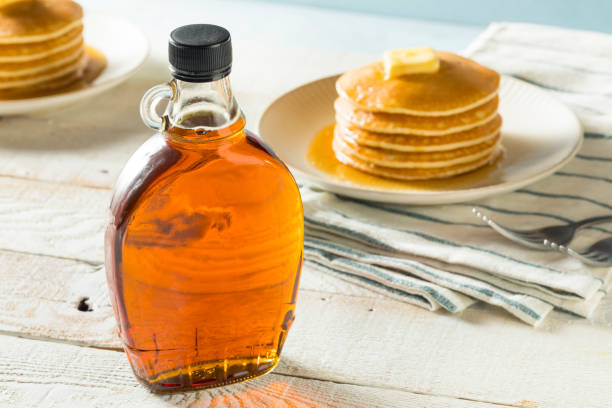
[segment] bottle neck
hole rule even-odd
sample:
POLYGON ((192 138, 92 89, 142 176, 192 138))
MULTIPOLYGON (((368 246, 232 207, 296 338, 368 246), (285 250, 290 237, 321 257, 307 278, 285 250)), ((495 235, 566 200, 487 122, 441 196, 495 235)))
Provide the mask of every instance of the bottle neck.
POLYGON ((174 94, 168 105, 166 112, 167 129, 171 135, 190 142, 207 141, 233 135, 244 128, 244 121, 239 107, 233 95, 228 75, 218 80, 207 82, 190 82, 174 79, 170 83, 174 94))

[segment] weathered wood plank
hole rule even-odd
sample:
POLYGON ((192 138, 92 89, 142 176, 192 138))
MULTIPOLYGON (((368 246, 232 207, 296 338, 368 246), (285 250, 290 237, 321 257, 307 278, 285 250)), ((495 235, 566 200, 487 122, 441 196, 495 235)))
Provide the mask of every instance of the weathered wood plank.
POLYGON ((0 330, 38 337, 68 340, 85 344, 106 347, 120 347, 116 333, 116 325, 109 299, 104 271, 100 268, 76 261, 49 257, 0 251, 0 274, 2 281, 0 288, 0 330), (92 311, 84 312, 77 309, 80 299, 88 298, 87 304, 91 306, 92 311))
POLYGON ((0 407, 102 407, 107 408, 136 406, 149 408, 164 407, 365 407, 495 408, 490 404, 449 398, 415 394, 401 391, 312 380, 272 374, 249 382, 212 390, 163 396, 152 395, 137 383, 128 367, 126 358, 122 353, 4 336, 0 336, 0 407))
POLYGON ((0 240, 0 249, 78 259, 94 263, 103 263, 103 237, 111 191, 89 188, 0 177, 0 240))
POLYGON ((317 301, 312 293, 302 293, 295 325, 286 349, 281 368, 285 373, 312 376, 328 380, 380 386, 391 386, 418 392, 447 395, 512 404, 522 401, 532 401, 539 407, 609 407, 612 399, 607 383, 612 373, 612 331, 607 327, 594 325, 584 320, 562 323, 556 320, 546 321, 538 331, 510 319, 502 312, 489 307, 469 309, 460 317, 432 313, 392 301, 372 300, 336 295, 317 301))
MULTIPOLYGON (((565 321, 553 318, 537 331, 516 321, 504 313, 488 307, 470 308, 459 317, 429 312, 396 301, 301 290, 296 313, 297 318, 286 344, 277 373, 336 382, 405 390, 417 393, 440 395, 513 405, 521 401, 535 401, 537 406, 566 407, 584 406, 587 401, 589 407, 608 407, 611 399, 607 383, 612 373, 612 330, 607 326, 595 325, 583 320, 565 321)), ((119 343, 113 332, 112 311, 104 295, 105 282, 102 271, 78 262, 5 252, 0 254, 0 270, 4 279, 0 292, 0 330, 118 348, 119 343), (94 312, 77 312, 74 299, 87 295, 93 299, 94 312)), ((303 275, 308 276, 312 272, 306 269, 303 275)))
MULTIPOLYGON (((0 288, 0 331, 12 332, 30 336, 57 339, 95 346, 121 348, 115 329, 115 321, 109 299, 105 274, 103 268, 74 260, 27 254, 0 250, 0 274, 2 281, 0 288), (84 312, 77 309, 80 299, 88 298, 87 303, 92 310, 84 312)), ((357 296, 385 298, 384 296, 317 271, 304 270, 301 289, 318 290, 324 297, 326 293, 346 293, 357 296)))

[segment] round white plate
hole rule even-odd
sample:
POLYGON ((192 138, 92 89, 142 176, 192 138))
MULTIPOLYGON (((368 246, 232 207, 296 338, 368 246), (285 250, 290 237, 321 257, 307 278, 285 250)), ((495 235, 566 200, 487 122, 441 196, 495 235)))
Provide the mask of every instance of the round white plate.
POLYGON ((438 204, 468 201, 515 190, 541 179, 559 169, 575 155, 581 145, 583 133, 577 118, 566 106, 545 92, 534 86, 510 77, 502 77, 499 110, 503 119, 502 142, 505 152, 500 162, 486 176, 460 188, 444 190, 395 190, 358 185, 334 178, 310 165, 306 158, 309 145, 315 135, 324 127, 334 122, 333 100, 337 97, 334 85, 337 75, 315 81, 294 89, 275 100, 264 113, 259 124, 259 132, 262 137, 286 163, 297 177, 316 184, 329 191, 351 197, 373 201, 413 204, 438 204))
POLYGON ((148 54, 148 42, 144 34, 135 26, 125 19, 114 15, 86 11, 83 21, 84 25, 84 36, 86 44, 93 47, 102 52, 107 59, 107 66, 100 76, 88 87, 70 92, 55 95, 33 98, 5 101, 0 101, 0 115, 14 115, 53 110, 74 104, 79 101, 103 92, 121 83, 135 73, 144 62, 148 54))

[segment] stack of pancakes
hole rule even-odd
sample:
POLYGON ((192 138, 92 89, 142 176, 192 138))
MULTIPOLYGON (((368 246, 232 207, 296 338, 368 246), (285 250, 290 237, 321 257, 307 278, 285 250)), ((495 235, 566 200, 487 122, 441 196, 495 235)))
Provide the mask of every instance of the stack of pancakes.
POLYGON ((21 0, 0 7, 0 89, 3 93, 12 92, 35 93, 39 90, 53 89, 65 86, 80 76, 86 64, 87 60, 83 39, 82 9, 78 4, 70 0, 21 0))
POLYGON ((500 132, 502 121, 497 111, 500 74, 473 61, 451 53, 438 51, 439 67, 436 72, 404 75, 386 80, 383 63, 379 61, 343 74, 335 84, 340 97, 335 101, 336 121, 333 143, 333 149, 338 160, 345 164, 371 174, 383 177, 404 180, 421 180, 443 178, 465 173, 486 165, 496 156, 500 148, 500 132))

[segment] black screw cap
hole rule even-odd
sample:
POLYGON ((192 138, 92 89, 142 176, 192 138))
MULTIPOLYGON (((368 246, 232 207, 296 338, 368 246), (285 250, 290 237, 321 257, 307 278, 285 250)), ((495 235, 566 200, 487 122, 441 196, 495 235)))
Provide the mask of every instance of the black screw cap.
POLYGON ((189 82, 208 82, 220 79, 228 75, 231 71, 232 55, 231 37, 229 31, 222 27, 209 24, 194 24, 180 27, 171 32, 169 43, 169 61, 172 75, 177 79, 189 82))

